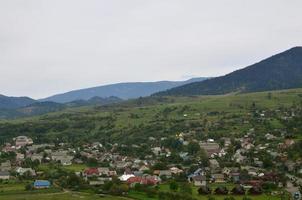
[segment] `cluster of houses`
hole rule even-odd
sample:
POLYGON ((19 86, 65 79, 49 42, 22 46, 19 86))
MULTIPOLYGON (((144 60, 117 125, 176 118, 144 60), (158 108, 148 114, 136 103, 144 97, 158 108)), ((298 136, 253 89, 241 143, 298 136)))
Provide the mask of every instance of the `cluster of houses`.
MULTIPOLYGON (((102 185, 116 177, 121 181, 133 186, 136 184, 151 185, 157 185, 167 179, 182 175, 186 176, 188 181, 196 186, 205 186, 210 183, 223 183, 228 182, 239 183, 246 187, 258 186, 267 181, 273 182, 282 187, 282 183, 278 176, 265 168, 263 161, 259 155, 264 151, 268 154, 276 166, 283 164, 287 169, 288 173, 292 172, 300 166, 302 175, 302 170, 301 163, 288 160, 284 150, 292 145, 296 142, 291 139, 284 139, 271 133, 267 133, 264 137, 263 141, 256 143, 254 139, 255 134, 255 130, 251 129, 247 134, 235 140, 242 145, 231 156, 232 162, 236 163, 236 167, 221 167, 224 157, 227 155, 228 149, 232 144, 231 139, 226 137, 222 138, 223 146, 212 138, 205 141, 197 141, 201 149, 203 149, 209 158, 209 165, 206 167, 200 167, 192 173, 189 173, 189 168, 178 163, 168 165, 166 169, 162 170, 156 170, 153 167, 161 157, 167 157, 171 156, 171 151, 167 148, 160 146, 149 147, 153 155, 148 155, 143 159, 124 156, 110 150, 106 150, 101 143, 95 142, 91 144, 87 144, 77 148, 71 148, 70 145, 62 144, 58 146, 50 144, 34 144, 32 140, 25 136, 20 136, 14 139, 14 144, 7 143, 2 147, 2 152, 13 152, 17 155, 14 161, 5 161, 0 164, 0 179, 7 180, 11 178, 11 172, 13 171, 22 176, 26 175, 38 178, 40 173, 31 168, 22 167, 22 162, 27 159, 41 163, 48 163, 52 162, 59 163, 63 166, 68 166, 74 164, 86 164, 87 160, 94 159, 99 163, 108 163, 108 167, 88 167, 84 170, 75 173, 84 179, 92 186, 102 185), (244 170, 250 178, 241 178, 244 170), (23 146, 24 151, 19 151, 23 146), (276 162, 277 160, 282 162, 276 162)), ((175 136, 184 146, 191 145, 187 138, 190 134, 180 133, 175 136)), ((35 188, 46 188, 50 187, 50 182, 46 180, 39 180, 34 183, 35 188)), ((188 152, 183 151, 178 153, 183 160, 187 160, 191 157, 188 152)), ((150 141, 155 141, 155 138, 149 138, 150 141)), ((198 163, 190 163, 193 165, 198 165, 198 163)), ((288 190, 294 190, 292 186, 288 190)), ((119 144, 114 144, 113 148, 119 144)), ((165 138, 160 139, 165 141, 165 138)))

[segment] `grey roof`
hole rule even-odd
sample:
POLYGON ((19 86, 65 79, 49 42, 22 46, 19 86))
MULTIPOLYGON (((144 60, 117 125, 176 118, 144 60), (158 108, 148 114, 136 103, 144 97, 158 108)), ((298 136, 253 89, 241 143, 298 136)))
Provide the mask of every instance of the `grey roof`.
POLYGON ((9 176, 11 174, 7 171, 0 171, 0 176, 9 176))

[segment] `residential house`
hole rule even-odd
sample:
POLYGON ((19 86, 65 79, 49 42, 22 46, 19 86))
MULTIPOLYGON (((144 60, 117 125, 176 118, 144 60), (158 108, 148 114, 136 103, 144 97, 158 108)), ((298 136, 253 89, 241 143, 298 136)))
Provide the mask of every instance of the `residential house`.
POLYGON ((234 183, 238 183, 240 180, 240 173, 238 172, 234 172, 230 174, 231 178, 234 183))
POLYGON ((7 171, 0 171, 0 180, 9 180, 10 176, 10 173, 7 171))
POLYGON ((97 176, 99 176, 99 170, 96 168, 89 168, 85 170, 84 169, 83 175, 87 178, 97 176))
POLYGON ((36 174, 35 170, 34 170, 31 168, 25 168, 19 167, 16 169, 16 173, 17 173, 22 176, 23 175, 27 173, 31 176, 35 176, 36 174))
POLYGON ((92 186, 99 186, 104 184, 104 181, 94 180, 90 181, 89 180, 89 185, 92 186))
POLYGON ((196 176, 194 176, 189 179, 189 182, 193 183, 195 187, 196 186, 198 187, 205 186, 207 185, 206 179, 206 176, 198 175, 196 176))
POLYGON ((223 174, 213 174, 212 177, 212 181, 216 183, 224 183, 225 182, 225 178, 223 174))
POLYGON ((206 154, 207 152, 208 157, 211 157, 215 155, 219 155, 218 154, 220 151, 220 147, 218 143, 212 142, 200 142, 200 147, 205 150, 206 154))
POLYGON ((188 160, 189 158, 189 153, 187 152, 180 152, 179 155, 183 160, 188 160))
POLYGON ((295 169, 295 164, 296 166, 295 162, 294 162, 290 160, 289 160, 285 162, 285 165, 287 169, 289 172, 293 172, 295 169))
POLYGON ((220 170, 220 166, 217 160, 215 159, 210 159, 209 161, 210 165, 210 168, 212 172, 216 172, 220 170))
POLYGON ((21 153, 17 153, 16 155, 16 159, 17 161, 21 161, 24 160, 25 156, 25 155, 21 153))
POLYGON ((106 167, 100 167, 102 168, 98 168, 99 175, 104 176, 109 176, 110 169, 106 167))
POLYGON ((157 156, 159 156, 161 152, 161 148, 159 147, 155 147, 150 150, 157 156))
POLYGON ((38 153, 35 153, 29 156, 32 161, 39 160, 37 161, 41 162, 43 158, 44 157, 42 153, 36 154, 38 153))
POLYGON ((238 149, 235 154, 234 154, 232 158, 236 163, 243 164, 246 159, 246 157, 241 155, 241 149, 238 149))
POLYGON ((171 174, 178 175, 184 172, 183 171, 183 170, 176 167, 172 167, 171 169, 170 167, 171 174))
POLYGON ((17 136, 19 137, 15 138, 15 141, 16 147, 22 147, 24 146, 33 144, 33 140, 31 138, 24 136, 17 136))
POLYGON ((117 176, 117 172, 114 170, 111 170, 111 172, 110 170, 108 174, 111 178, 113 176, 117 176))
POLYGON ((144 174, 144 172, 142 171, 135 171, 133 172, 134 176, 139 177, 143 176, 144 174))
POLYGON ((15 152, 16 150, 15 146, 12 146, 10 143, 6 143, 2 149, 3 152, 15 152))
POLYGON ((142 177, 137 177, 133 176, 135 177, 129 177, 131 178, 127 179, 127 183, 133 187, 134 186, 136 185, 134 184, 150 185, 156 185, 160 182, 159 181, 156 177, 152 176, 148 177, 150 176, 142 177))
POLYGON ((34 188, 37 189, 45 189, 50 187, 51 185, 51 183, 49 181, 45 180, 36 180, 34 183, 34 188))
POLYGON ((52 160, 57 161, 58 161, 63 165, 71 165, 72 163, 73 156, 69 156, 67 152, 68 151, 59 151, 57 152, 53 152, 51 156, 52 160))
POLYGON ((132 174, 123 174, 123 175, 119 177, 119 181, 120 180, 124 182, 126 182, 129 178, 136 177, 132 174))
POLYGON ((0 171, 9 171, 13 168, 11 166, 11 162, 10 161, 6 161, 6 162, 1 163, 0 167, 0 171))
POLYGON ((227 176, 229 176, 232 170, 230 168, 226 167, 225 166, 222 170, 222 173, 227 176))
POLYGON ((10 178, 10 173, 7 171, 0 171, 0 180, 9 180, 10 178))
POLYGON ((168 178, 171 178, 172 176, 172 174, 170 170, 156 170, 152 173, 155 175, 158 175, 160 177, 164 176, 168 178))

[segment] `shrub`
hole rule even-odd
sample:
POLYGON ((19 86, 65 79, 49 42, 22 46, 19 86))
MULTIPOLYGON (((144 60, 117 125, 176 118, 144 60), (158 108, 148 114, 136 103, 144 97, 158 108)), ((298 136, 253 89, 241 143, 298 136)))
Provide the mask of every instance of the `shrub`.
POLYGON ((222 186, 215 189, 215 194, 220 195, 224 195, 228 194, 228 189, 225 187, 222 186))
POLYGON ((198 193, 201 195, 206 195, 211 194, 211 189, 207 186, 203 186, 198 189, 198 193))
POLYGON ((238 195, 244 195, 245 194, 245 190, 242 186, 238 185, 239 186, 234 187, 231 192, 233 193, 231 194, 238 195))
POLYGON ((31 184, 27 184, 26 186, 25 184, 25 189, 26 191, 33 190, 33 185, 31 184))
POLYGON ((253 187, 249 190, 249 194, 255 195, 259 195, 262 194, 262 189, 259 187, 255 186, 253 187))
POLYGON ((174 181, 171 181, 169 186, 170 190, 175 191, 177 191, 179 187, 178 183, 174 181))

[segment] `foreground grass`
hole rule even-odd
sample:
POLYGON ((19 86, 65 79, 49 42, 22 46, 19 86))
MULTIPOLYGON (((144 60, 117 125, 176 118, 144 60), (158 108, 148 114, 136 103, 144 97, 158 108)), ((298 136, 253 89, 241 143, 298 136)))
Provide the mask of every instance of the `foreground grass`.
MULTIPOLYGON (((156 197, 147 197, 145 193, 133 191, 132 190, 129 194, 129 197, 139 200, 158 200, 158 198, 156 197)), ((273 196, 262 194, 263 195, 250 196, 246 196, 249 198, 253 200, 280 200, 280 197, 278 196, 273 196)), ((214 199, 217 200, 223 200, 227 197, 233 197, 237 200, 242 200, 244 197, 244 195, 237 196, 231 195, 212 195, 210 196, 216 198, 214 199)), ((199 200, 208 200, 208 198, 209 196, 203 195, 199 195, 196 193, 197 194, 193 194, 193 197, 199 200)))
MULTIPOLYGON (((139 192, 131 190, 128 195, 130 197, 139 200, 158 200, 157 196, 152 197, 148 197, 146 193, 142 192, 139 192)), ((247 197, 253 200, 280 200, 280 196, 274 196, 263 194, 262 195, 258 195, 250 196, 252 195, 247 195, 247 197)), ((216 198, 214 199, 217 200, 223 200, 227 197, 233 197, 237 200, 242 200, 244 197, 244 195, 209 195, 212 197, 216 198)), ((205 195, 199 195, 197 189, 198 191, 198 187, 196 187, 192 186, 193 192, 192 196, 195 198, 199 200, 208 200, 208 197, 210 196, 205 195)), ((229 189, 230 189, 234 187, 234 184, 229 184, 225 183, 227 184, 213 184, 209 187, 214 188, 215 188, 218 186, 225 186, 229 189)), ((169 185, 167 184, 162 184, 164 185, 160 185, 160 191, 165 192, 170 192, 169 185)))
POLYGON ((0 199, 7 200, 37 200, 35 199, 42 200, 68 200, 72 199, 75 200, 79 199, 84 200, 98 200, 96 199, 105 200, 130 200, 129 198, 115 197, 107 196, 109 197, 101 197, 97 195, 94 195, 82 193, 50 193, 48 194, 29 194, 9 195, 2 195, 1 194, 0 199))

